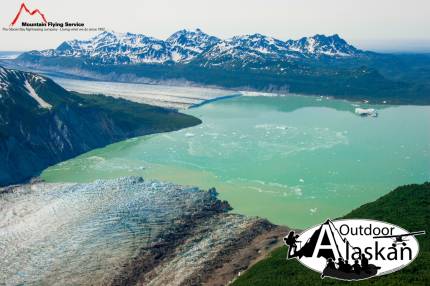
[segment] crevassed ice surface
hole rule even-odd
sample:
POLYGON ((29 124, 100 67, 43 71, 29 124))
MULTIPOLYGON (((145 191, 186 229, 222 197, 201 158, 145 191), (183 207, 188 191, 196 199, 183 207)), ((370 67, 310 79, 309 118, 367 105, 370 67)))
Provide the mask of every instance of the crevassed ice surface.
POLYGON ((28 187, 17 193, 0 194, 0 284, 13 285, 81 285, 91 281, 92 285, 103 284, 121 271, 121 267, 143 247, 155 240, 158 234, 168 230, 174 219, 180 219, 183 215, 201 210, 208 201, 209 193, 193 188, 186 188, 171 184, 152 181, 144 181, 139 178, 122 178, 105 182, 100 180, 90 184, 56 184, 52 186, 44 184, 28 187))
POLYGON ((372 106, 318 97, 296 96, 280 97, 240 97, 219 101, 185 111, 203 120, 201 125, 173 132, 131 139, 96 150, 49 168, 41 176, 49 181, 91 181, 97 178, 112 178, 131 174, 205 188, 215 186, 220 193, 220 197, 229 201, 235 212, 268 218, 272 222, 300 228, 314 225, 328 218, 336 218, 363 204, 374 200, 398 186, 411 183, 421 183, 430 179, 430 106, 372 106), (376 108, 379 117, 360 117, 353 112, 357 106, 376 108))
POLYGON ((196 104, 199 104, 205 101, 220 97, 234 94, 236 92, 221 89, 197 87, 187 87, 162 85, 131 83, 96 81, 89 81, 72 79, 68 78, 56 77, 51 75, 50 77, 56 82, 66 89, 88 94, 104 94, 114 97, 118 97, 141 103, 143 103, 170 108, 183 109, 196 104))

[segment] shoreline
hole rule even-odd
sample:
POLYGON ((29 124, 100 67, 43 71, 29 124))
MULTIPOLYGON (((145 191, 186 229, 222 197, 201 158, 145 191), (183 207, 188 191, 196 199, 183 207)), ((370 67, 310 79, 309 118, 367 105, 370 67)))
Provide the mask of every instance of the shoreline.
MULTIPOLYGON (((201 120, 193 116, 169 109, 146 104, 139 104, 128 100, 100 95, 87 95, 67 91, 50 79, 38 76, 38 74, 8 69, 1 67, 2 75, 1 82, 2 86, 14 86, 14 89, 2 88, 0 94, 4 106, 0 113, 0 132, 1 136, 0 145, 5 159, 0 163, 0 186, 7 186, 28 181, 48 167, 94 149, 127 139, 140 136, 178 130, 201 124, 201 120), (41 108, 36 101, 27 101, 27 87, 30 83, 34 85, 38 97, 49 103, 49 108, 44 108, 43 112, 37 112, 41 108)), ((29 94, 34 97, 35 92, 31 86, 34 94, 29 94)))
MULTIPOLYGON (((133 74, 118 74, 114 73, 108 74, 97 73, 83 69, 76 68, 60 69, 56 66, 32 65, 21 63, 16 63, 16 60, 0 60, 1 64, 6 63, 6 65, 12 63, 10 68, 21 69, 29 69, 27 70, 41 73, 48 77, 50 76, 50 73, 58 73, 60 78, 80 80, 85 81, 122 83, 127 84, 137 84, 157 86, 201 88, 219 90, 223 90, 227 92, 231 92, 238 93, 245 96, 246 93, 255 94, 259 96, 286 96, 290 95, 328 98, 336 100, 344 100, 355 104, 360 103, 365 104, 387 106, 430 106, 430 103, 422 103, 402 102, 396 101, 392 102, 386 99, 378 100, 364 97, 360 98, 327 94, 303 93, 291 92, 285 89, 277 89, 267 90, 267 88, 257 89, 244 86, 240 87, 231 88, 219 85, 207 84, 203 84, 196 82, 179 78, 174 78, 166 80, 154 79, 146 77, 138 77, 133 74)), ((222 96, 220 99, 224 99, 222 96)))
POLYGON ((210 99, 205 100, 200 103, 194 104, 188 107, 188 109, 197 108, 206 104, 207 104, 222 100, 234 98, 242 96, 241 94, 236 94, 232 95, 229 95, 217 97, 210 99))

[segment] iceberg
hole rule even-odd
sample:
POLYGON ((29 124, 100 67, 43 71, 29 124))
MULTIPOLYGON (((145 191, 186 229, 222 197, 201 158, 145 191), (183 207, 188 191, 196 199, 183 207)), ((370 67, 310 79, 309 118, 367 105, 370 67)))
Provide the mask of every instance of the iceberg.
POLYGON ((366 116, 377 117, 378 114, 376 110, 372 108, 367 109, 363 108, 355 108, 355 114, 362 116, 366 116))

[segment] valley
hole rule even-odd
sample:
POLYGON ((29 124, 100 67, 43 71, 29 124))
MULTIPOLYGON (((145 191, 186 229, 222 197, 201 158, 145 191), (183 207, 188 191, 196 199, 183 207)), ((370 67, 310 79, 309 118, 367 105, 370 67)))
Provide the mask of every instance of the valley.
MULTIPOLYGON (((416 205, 420 214, 426 209, 430 161, 429 54, 382 54, 356 48, 336 34, 282 40, 256 33, 222 39, 197 30, 179 30, 163 40, 141 34, 107 31, 86 40, 69 40, 52 49, 0 53, 0 157, 0 245, 0 284, 13 285, 85 285, 146 285, 261 285, 289 285, 287 278, 298 284, 317 284, 322 282, 289 262, 287 271, 282 237, 292 228, 303 229, 327 219, 340 217, 357 208, 352 214, 391 220, 399 209, 407 216, 415 216, 409 208, 416 205), (403 189, 388 193, 398 185, 425 183, 407 186, 420 201, 412 197, 395 198, 403 189), (376 212, 369 210, 381 200, 389 203, 376 212)), ((416 225, 401 217, 400 222, 408 227, 416 225)), ((417 218, 420 229, 427 221, 417 218)), ((400 272, 400 276, 410 278, 409 272, 400 272)))
POLYGON ((72 40, 61 43, 57 48, 23 53, 13 63, 35 69, 73 74, 80 74, 96 80, 141 83, 175 83, 251 91, 331 96, 338 98, 359 101, 367 100, 372 103, 407 104, 424 105, 430 103, 429 94, 430 89, 427 76, 430 66, 430 58, 428 54, 416 55, 405 55, 383 54, 361 50, 349 44, 338 35, 317 35, 296 40, 281 40, 260 34, 241 35, 226 39, 220 39, 198 30, 181 30, 162 40, 141 34, 105 32, 87 40, 72 40))

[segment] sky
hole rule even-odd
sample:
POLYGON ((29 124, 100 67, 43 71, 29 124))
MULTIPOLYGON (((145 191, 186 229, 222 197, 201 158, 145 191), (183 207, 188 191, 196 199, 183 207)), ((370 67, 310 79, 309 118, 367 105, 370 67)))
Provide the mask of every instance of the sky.
MULTIPOLYGON (((48 21, 56 22, 75 21, 84 22, 87 27, 101 27, 119 32, 129 32, 140 33, 162 39, 180 29, 191 29, 200 28, 205 32, 225 39, 234 35, 259 33, 275 37, 282 40, 295 39, 316 34, 338 34, 346 40, 359 48, 380 51, 430 51, 430 1, 426 0, 219 0, 125 0, 118 1, 86 0, 2 0, 0 12, 0 28, 8 27, 23 1, 30 10, 38 8, 44 13, 48 21)), ((91 32, 12 32, 1 29, 0 34, 0 50, 22 51, 38 49, 55 48, 63 41, 77 38, 86 39, 97 33, 91 32)), ((34 19, 26 15, 28 21, 34 19)))

